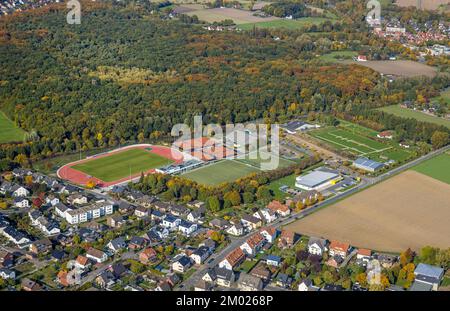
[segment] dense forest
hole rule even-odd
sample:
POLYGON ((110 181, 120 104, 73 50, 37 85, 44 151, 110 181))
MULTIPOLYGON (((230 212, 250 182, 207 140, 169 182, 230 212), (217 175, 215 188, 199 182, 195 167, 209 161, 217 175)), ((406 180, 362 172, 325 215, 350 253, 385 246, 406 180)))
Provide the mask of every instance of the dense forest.
MULTIPOLYGON (((156 14, 150 12, 153 8, 131 6, 124 3, 109 4, 91 2, 84 8, 81 25, 66 24, 65 7, 52 6, 0 20, 0 109, 19 125, 30 133, 30 142, 19 145, 3 145, 0 150, 0 159, 15 160, 23 163, 28 158, 37 158, 55 153, 110 146, 129 141, 157 140, 167 135, 174 124, 182 122, 192 124, 194 114, 202 114, 205 123, 241 122, 262 118, 267 122, 282 122, 290 118, 311 112, 354 111, 355 105, 382 106, 406 98, 409 90, 427 85, 428 91, 435 92, 449 83, 447 78, 411 81, 408 85, 398 84, 388 87, 373 70, 355 65, 325 65, 311 60, 313 54, 334 47, 331 39, 312 41, 303 34, 292 40, 277 41, 265 31, 211 33, 194 24, 185 24, 178 20, 163 20, 156 14)), ((408 138, 429 141, 436 126, 425 125, 427 134, 410 133, 408 138)))

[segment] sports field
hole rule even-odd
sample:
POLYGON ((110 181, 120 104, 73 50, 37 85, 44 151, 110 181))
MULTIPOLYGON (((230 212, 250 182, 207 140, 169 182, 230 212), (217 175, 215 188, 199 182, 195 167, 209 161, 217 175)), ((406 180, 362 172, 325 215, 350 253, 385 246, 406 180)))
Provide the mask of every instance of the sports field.
POLYGON ((352 58, 357 56, 358 53, 354 51, 333 51, 333 52, 325 54, 319 57, 319 59, 325 62, 336 63, 346 60, 352 59, 352 58))
POLYGON ((446 248, 450 245, 450 227, 447 222, 450 217, 450 185, 415 171, 409 170, 358 193, 348 198, 316 212, 287 226, 287 230, 292 230, 301 234, 320 237, 349 243, 356 247, 362 247, 380 251, 401 252, 409 247, 414 250, 418 250, 427 245, 446 248))
POLYGON ((259 172, 260 170, 254 166, 248 165, 236 160, 223 160, 216 163, 201 167, 201 168, 190 171, 181 175, 186 178, 197 182, 201 184, 214 186, 220 184, 224 182, 231 182, 248 175, 252 173, 259 172))
MULTIPOLYGON (((247 155, 246 154, 246 158, 241 159, 237 159, 235 160, 248 165, 254 166, 259 169, 261 168, 261 164, 264 163, 269 164, 270 162, 270 153, 264 152, 264 154, 261 154, 261 150, 258 155, 257 154, 255 159, 249 157, 251 156, 247 155)), ((295 164, 295 162, 291 160, 282 158, 283 157, 277 157, 278 159, 278 164, 277 168, 281 168, 290 166, 291 165, 295 164)), ((276 162, 275 158, 273 163, 275 164, 276 162)))
POLYGON ((424 162, 413 168, 416 171, 446 183, 450 185, 450 154, 445 153, 424 162))
POLYGON ((150 152, 144 149, 129 149, 109 156, 91 160, 86 162, 75 165, 71 168, 82 172, 106 182, 114 181, 128 176, 137 174, 141 172, 145 172, 151 169, 159 167, 173 163, 173 161, 156 154, 150 152))
POLYGON ((446 120, 446 119, 433 116, 417 111, 411 109, 405 108, 400 107, 400 105, 391 105, 393 106, 388 106, 380 108, 379 109, 385 112, 390 113, 396 115, 400 117, 408 118, 412 118, 417 120, 420 121, 432 123, 445 126, 449 128, 450 128, 450 120, 446 120))
POLYGON ((24 140, 24 135, 27 133, 21 129, 14 124, 10 119, 8 119, 4 113, 0 111, 0 143, 19 142, 24 140))
POLYGON ((377 132, 352 123, 342 121, 338 127, 329 127, 308 132, 310 135, 326 143, 336 149, 349 152, 358 156, 363 156, 374 160, 383 162, 387 160, 402 161, 408 159, 410 155, 410 152, 401 148, 394 143, 390 141, 381 142, 374 139, 377 134, 377 132))

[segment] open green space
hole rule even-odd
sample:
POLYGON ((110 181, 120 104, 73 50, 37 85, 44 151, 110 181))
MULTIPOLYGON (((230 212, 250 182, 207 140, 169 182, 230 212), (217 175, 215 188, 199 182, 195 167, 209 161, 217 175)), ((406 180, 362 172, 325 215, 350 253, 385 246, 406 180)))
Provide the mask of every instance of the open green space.
POLYGON ((316 17, 305 17, 303 18, 290 20, 288 19, 282 19, 270 21, 266 21, 251 23, 239 24, 239 28, 243 30, 250 30, 254 27, 261 28, 269 28, 271 29, 276 28, 295 29, 299 29, 307 25, 311 25, 313 24, 318 25, 330 19, 326 18, 316 17))
POLYGON ((446 119, 429 115, 422 112, 400 107, 400 105, 391 105, 393 106, 388 106, 380 108, 379 109, 385 112, 396 115, 400 117, 408 118, 412 118, 420 121, 432 123, 445 126, 450 128, 450 120, 446 120, 446 119))
MULTIPOLYGON (((270 164, 271 162, 272 156, 271 154, 267 152, 263 152, 259 151, 258 153, 254 152, 256 153, 247 154, 245 158, 240 159, 236 159, 236 161, 256 167, 258 169, 260 169, 262 163, 270 164), (249 157, 252 156, 252 158, 249 157)), ((285 159, 281 157, 277 157, 273 156, 273 161, 272 163, 276 164, 276 159, 278 159, 278 167, 276 168, 283 168, 295 164, 294 160, 285 159)))
POLYGON ((449 184, 450 184, 450 154, 445 153, 424 162, 414 167, 413 170, 449 184))
POLYGON ((356 56, 357 56, 358 53, 354 51, 333 51, 333 52, 325 54, 318 58, 326 62, 336 63, 341 61, 343 60, 347 60, 351 59, 356 56))
POLYGON ((24 136, 26 133, 25 131, 15 125, 4 113, 0 111, 0 143, 19 142, 24 140, 24 136))
POLYGON ((236 160, 223 160, 216 163, 204 166, 200 168, 185 173, 181 175, 188 179, 193 180, 201 184, 210 185, 217 185, 224 182, 231 182, 248 175, 251 173, 259 172, 259 169, 251 165, 245 164, 236 160))
POLYGON ((173 163, 173 161, 153 153, 140 149, 131 149, 88 161, 87 162, 78 164, 72 167, 73 169, 78 170, 106 182, 115 181, 128 176, 132 173, 132 175, 147 171, 151 169, 159 167, 173 163))

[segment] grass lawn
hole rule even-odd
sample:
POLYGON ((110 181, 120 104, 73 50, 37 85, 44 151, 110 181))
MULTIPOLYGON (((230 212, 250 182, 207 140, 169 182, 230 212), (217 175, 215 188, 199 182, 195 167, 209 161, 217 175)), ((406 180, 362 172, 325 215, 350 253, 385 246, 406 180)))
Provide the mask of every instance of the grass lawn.
POLYGON ((202 167, 188 172, 181 175, 185 178, 193 180, 201 184, 210 185, 217 185, 224 182, 231 182, 248 175, 251 173, 259 172, 260 170, 253 166, 242 163, 236 160, 222 160, 222 161, 202 167))
POLYGON ((391 105, 393 106, 388 106, 380 108, 378 109, 385 112, 396 115, 400 117, 407 118, 412 118, 417 120, 420 121, 432 123, 445 126, 449 128, 450 128, 450 121, 443 118, 431 116, 421 112, 406 108, 401 108, 400 105, 391 105))
POLYGON ((9 119, 7 117, 4 113, 0 111, 0 143, 19 142, 24 140, 24 136, 26 132, 18 127, 9 119))
POLYGON ((78 164, 72 167, 72 168, 80 171, 97 178, 105 182, 115 181, 125 177, 129 176, 131 168, 131 175, 143 172, 172 163, 173 161, 142 149, 130 149, 100 158, 91 160, 87 162, 78 164))
POLYGON ((449 184, 450 184, 450 154, 445 153, 424 162, 413 168, 413 170, 449 184))
POLYGON ((295 189, 296 174, 292 174, 292 175, 287 176, 277 180, 270 183, 268 187, 273 193, 275 199, 282 200, 288 197, 292 197, 290 195, 279 190, 280 187, 285 185, 295 189))
POLYGON ((258 260, 246 260, 240 265, 239 270, 247 273, 257 264, 258 260))
MULTIPOLYGON (((259 152, 256 157, 258 158, 254 159, 251 159, 248 154, 247 156, 246 154, 246 158, 240 159, 236 159, 236 161, 238 161, 242 163, 254 166, 258 169, 262 168, 261 167, 261 163, 271 164, 270 163, 271 157, 270 153, 264 152, 265 154, 263 155, 264 159, 261 158, 261 152, 259 152)), ((295 164, 295 162, 291 160, 278 157, 278 168, 283 168, 295 164)))
POLYGON ((341 61, 344 60, 352 59, 353 57, 357 56, 358 53, 354 51, 333 51, 333 52, 325 54, 319 57, 319 59, 324 61, 327 62, 336 63, 341 61))
POLYGON ((447 89, 441 92, 440 96, 436 97, 431 99, 432 102, 439 102, 441 98, 442 98, 445 103, 450 106, 450 88, 447 89))
POLYGON ((295 29, 299 29, 309 24, 315 24, 317 25, 331 19, 326 18, 314 17, 305 17, 298 19, 292 20, 284 19, 251 23, 241 24, 237 27, 243 30, 251 30, 254 26, 258 28, 271 28, 269 29, 278 28, 295 29))

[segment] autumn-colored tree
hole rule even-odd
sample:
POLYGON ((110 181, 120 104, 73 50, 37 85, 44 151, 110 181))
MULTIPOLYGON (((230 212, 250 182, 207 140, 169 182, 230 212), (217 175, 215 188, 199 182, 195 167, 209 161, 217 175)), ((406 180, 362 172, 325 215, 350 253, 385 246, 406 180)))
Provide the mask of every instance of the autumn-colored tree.
POLYGON ((26 177, 25 175, 24 181, 27 185, 31 185, 33 182, 33 176, 29 175, 27 175, 26 177))
POLYGON ((400 259, 400 263, 402 267, 406 265, 412 261, 414 255, 411 249, 409 247, 408 249, 401 253, 399 257, 400 259))
POLYGON ((435 131, 432 136, 431 138, 431 142, 434 149, 438 149, 445 146, 449 143, 449 132, 435 131))
POLYGON ((238 191, 231 191, 224 194, 224 198, 225 200, 229 200, 233 206, 236 206, 240 204, 241 203, 241 199, 240 195, 238 191))
POLYGON ((97 184, 95 180, 92 179, 90 180, 86 183, 86 187, 89 189, 91 189, 95 188, 97 184))
POLYGON ((367 277, 366 273, 361 273, 356 276, 356 282, 357 282, 362 286, 366 286, 367 284, 367 277))

